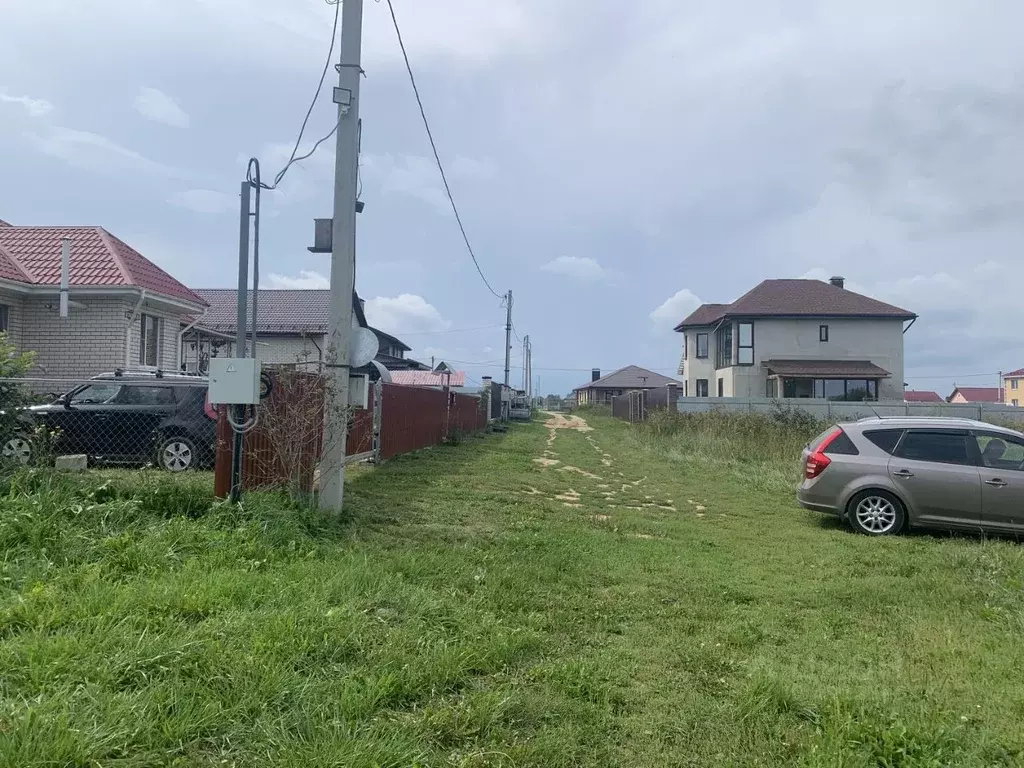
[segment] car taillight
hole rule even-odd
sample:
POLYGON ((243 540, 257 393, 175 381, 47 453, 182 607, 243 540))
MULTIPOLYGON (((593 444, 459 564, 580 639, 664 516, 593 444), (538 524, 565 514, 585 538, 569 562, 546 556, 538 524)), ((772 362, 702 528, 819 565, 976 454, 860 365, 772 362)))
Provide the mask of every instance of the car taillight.
POLYGON ((813 479, 819 476, 830 464, 831 460, 825 453, 825 451, 833 441, 843 433, 840 428, 836 428, 833 432, 828 435, 818 446, 815 450, 808 455, 805 465, 805 477, 808 479, 813 479))

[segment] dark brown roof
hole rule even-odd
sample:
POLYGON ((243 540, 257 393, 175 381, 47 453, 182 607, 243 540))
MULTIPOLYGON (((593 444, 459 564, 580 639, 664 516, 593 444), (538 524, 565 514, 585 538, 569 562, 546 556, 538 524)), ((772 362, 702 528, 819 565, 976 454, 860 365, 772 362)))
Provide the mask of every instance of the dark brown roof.
POLYGON ((889 318, 907 320, 917 317, 912 312, 819 280, 803 279, 773 279, 764 281, 730 305, 705 304, 676 326, 677 331, 696 326, 709 325, 725 317, 845 317, 889 318))
POLYGON ((577 391, 592 388, 635 389, 645 389, 661 387, 671 384, 680 384, 677 380, 634 365, 630 365, 615 371, 599 379, 577 387, 572 391, 577 391))
MULTIPOLYGON (((289 334, 326 334, 329 326, 330 306, 330 290, 298 289, 291 290, 259 289, 257 333, 270 334, 276 333, 289 334)), ((200 324, 205 328, 229 334, 235 332, 237 313, 237 289, 197 289, 196 293, 210 305, 200 324)), ((365 327, 366 323, 357 296, 353 295, 353 309, 361 325, 365 327)), ((249 291, 247 311, 251 322, 252 291, 249 291)))
POLYGON ((769 360, 761 363, 772 375, 806 377, 845 377, 868 378, 888 378, 892 375, 884 369, 868 361, 804 360, 769 360))
POLYGON ((1015 370, 1008 373, 1004 374, 1004 377, 1024 377, 1024 368, 1020 368, 1022 369, 1015 370))

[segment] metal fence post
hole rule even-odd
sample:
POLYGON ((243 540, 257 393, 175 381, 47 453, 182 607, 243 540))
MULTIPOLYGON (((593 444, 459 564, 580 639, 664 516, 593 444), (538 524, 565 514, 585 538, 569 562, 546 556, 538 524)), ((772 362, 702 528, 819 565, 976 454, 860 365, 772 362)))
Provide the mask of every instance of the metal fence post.
POLYGON ((374 385, 374 405, 373 416, 372 439, 373 460, 376 462, 380 460, 381 442, 382 412, 383 404, 383 382, 378 379, 374 385))

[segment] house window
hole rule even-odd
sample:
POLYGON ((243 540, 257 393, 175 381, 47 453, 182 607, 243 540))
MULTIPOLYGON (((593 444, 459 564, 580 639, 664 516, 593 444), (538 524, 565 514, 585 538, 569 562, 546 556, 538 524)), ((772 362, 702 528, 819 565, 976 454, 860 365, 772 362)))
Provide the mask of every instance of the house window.
POLYGON ((732 366, 733 342, 733 330, 731 324, 726 324, 719 329, 716 333, 716 368, 722 368, 732 366))
POLYGON ((684 380, 684 397, 688 397, 688 380, 684 380))
POLYGON ((709 354, 708 346, 709 342, 709 333, 698 333, 696 336, 696 342, 697 346, 696 353, 696 358, 700 359, 704 359, 708 358, 709 354))
POLYGON ((139 347, 139 365, 157 367, 159 360, 159 319, 150 315, 142 314, 141 321, 139 347))
POLYGON ((825 324, 819 325, 819 342, 829 342, 829 326, 825 324))
POLYGON ((1019 403, 1018 399, 1012 399, 1011 404, 1012 402, 1012 406, 1016 407, 1020 404, 1019 403))
POLYGON ((682 352, 682 360, 685 361, 687 356, 687 334, 683 333, 682 352))
POLYGON ((749 322, 742 322, 738 324, 738 338, 737 365, 753 365, 754 361, 754 330, 753 323, 749 322))
POLYGON ((724 397, 724 379, 720 377, 717 380, 717 396, 720 398, 724 397))
MULTIPOLYGON (((6 328, 4 321, 6 317, 4 310, 7 308, 0 308, 0 331, 6 328)), ((1018 390, 1019 386, 1019 379, 1011 379, 1011 390, 1018 390)))
POLYGON ((9 329, 9 306, 0 304, 0 333, 6 333, 9 329))
POLYGON ((778 397, 778 379, 774 378, 769 378, 766 382, 766 397, 774 399, 778 397))
POLYGON ((783 396, 787 398, 815 398, 836 401, 859 401, 878 400, 878 381, 874 379, 861 380, 833 379, 783 378, 783 396))
POLYGON ((707 379, 696 379, 696 397, 708 397, 708 387, 709 383, 707 379))

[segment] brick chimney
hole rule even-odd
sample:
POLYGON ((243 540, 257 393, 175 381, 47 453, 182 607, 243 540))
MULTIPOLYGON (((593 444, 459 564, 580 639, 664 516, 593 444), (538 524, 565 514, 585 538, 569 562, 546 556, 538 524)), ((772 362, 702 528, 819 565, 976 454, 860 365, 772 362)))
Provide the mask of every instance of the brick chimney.
POLYGON ((841 276, 832 276, 829 281, 830 284, 841 289, 845 288, 845 278, 841 276))
POLYGON ((601 377, 601 371, 597 367, 592 370, 592 376, 591 381, 593 382, 599 380, 601 377))

